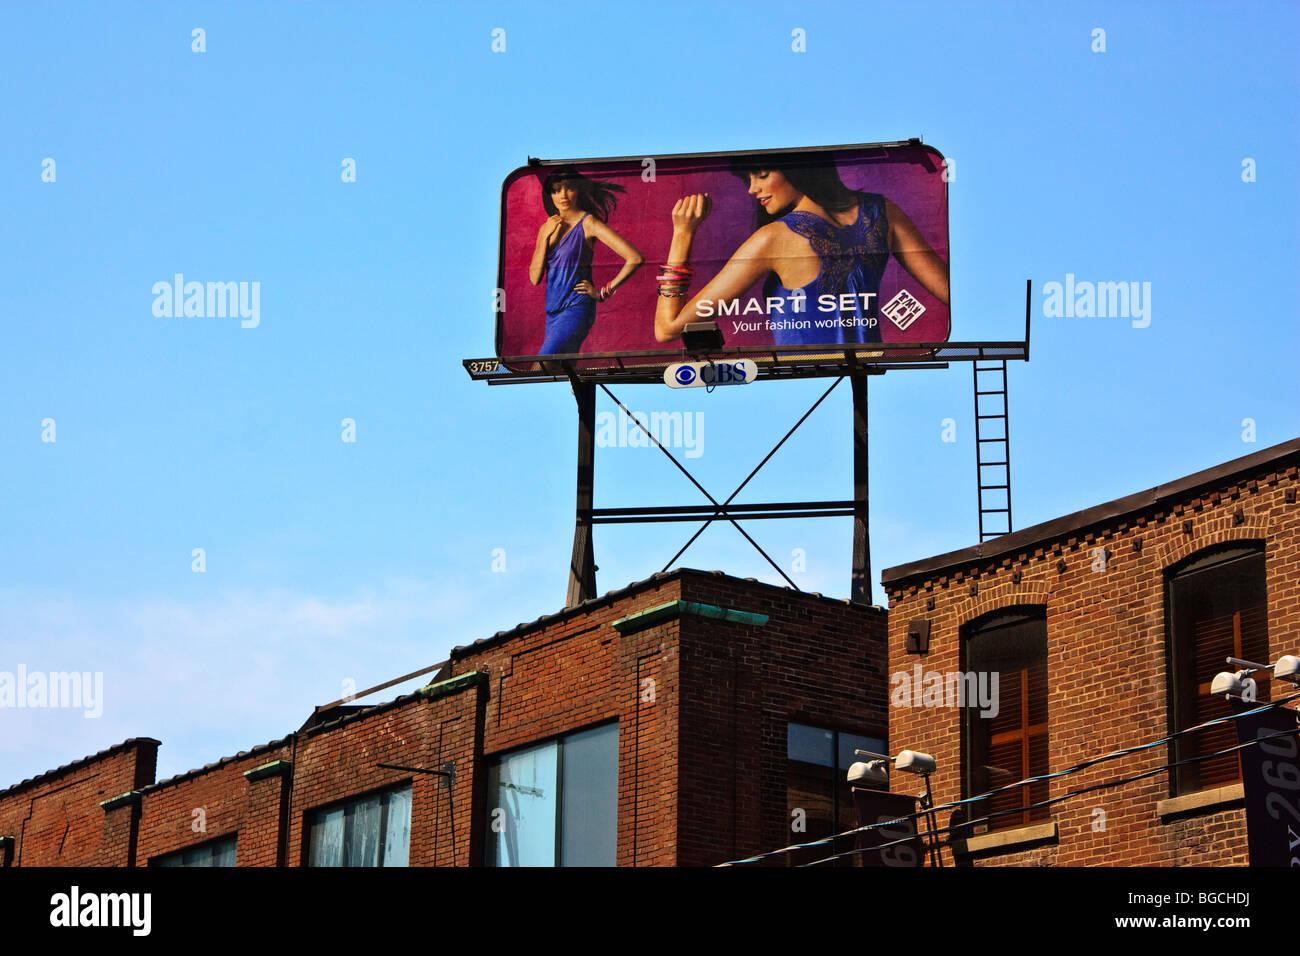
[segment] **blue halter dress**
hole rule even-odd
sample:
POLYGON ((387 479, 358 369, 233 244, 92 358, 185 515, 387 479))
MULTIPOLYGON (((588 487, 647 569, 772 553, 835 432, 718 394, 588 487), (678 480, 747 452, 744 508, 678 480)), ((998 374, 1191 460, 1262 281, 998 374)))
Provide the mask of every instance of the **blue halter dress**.
POLYGON ((576 283, 583 280, 591 281, 592 250, 586 241, 583 225, 588 215, 584 215, 547 255, 546 264, 547 277, 545 307, 547 313, 545 339, 538 354, 544 355, 570 353, 577 353, 595 321, 596 300, 575 290, 576 283))
POLYGON ((858 216, 852 225, 839 227, 809 212, 797 211, 788 214, 780 219, 790 230, 807 239, 821 262, 817 279, 800 289, 790 290, 781 285, 775 274, 770 277, 765 295, 785 299, 784 314, 769 313, 769 318, 778 325, 773 332, 774 345, 793 345, 836 343, 870 343, 882 341, 879 320, 879 286, 889 258, 888 229, 884 197, 878 194, 858 193, 858 216), (820 295, 832 295, 837 298, 833 310, 820 311, 820 295), (809 321, 808 329, 783 329, 779 326, 785 320, 809 321), (846 293, 855 295, 853 308, 841 310, 839 296, 846 293), (862 293, 874 293, 869 306, 863 307, 862 293), (828 327, 818 327, 817 322, 828 320, 838 320, 828 327), (846 327, 840 319, 858 321, 846 327))

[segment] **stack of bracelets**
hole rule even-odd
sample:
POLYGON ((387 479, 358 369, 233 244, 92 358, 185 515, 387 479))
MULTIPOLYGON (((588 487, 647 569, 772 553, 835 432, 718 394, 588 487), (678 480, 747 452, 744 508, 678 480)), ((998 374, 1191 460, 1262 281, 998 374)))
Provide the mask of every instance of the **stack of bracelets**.
POLYGON ((660 297, 674 298, 687 296, 690 282, 694 271, 688 267, 664 264, 661 268, 661 273, 657 278, 660 297))
POLYGON ((614 294, 614 290, 612 283, 607 283, 598 290, 597 301, 604 302, 614 294))

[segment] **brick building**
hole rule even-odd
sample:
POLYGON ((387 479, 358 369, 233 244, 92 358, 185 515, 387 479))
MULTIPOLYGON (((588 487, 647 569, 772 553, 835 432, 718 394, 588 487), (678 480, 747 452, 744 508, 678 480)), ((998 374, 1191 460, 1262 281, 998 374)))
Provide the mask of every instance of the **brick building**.
MULTIPOLYGON (((1208 694, 1210 680, 1229 656, 1266 663, 1300 651, 1300 506, 1296 504, 1299 438, 1155 488, 993 539, 967 549, 888 569, 882 576, 890 607, 889 667, 898 695, 890 709, 890 746, 931 752, 938 764, 932 779, 937 804, 981 794, 1004 783, 1064 770, 1092 757, 1140 744, 1227 714, 1226 704, 1208 694), (1000 673, 1000 706, 995 717, 945 699, 938 707, 900 694, 918 674, 1000 673)), ((1247 863, 1240 773, 1236 755, 1190 762, 1237 743, 1231 727, 1222 727, 1000 795, 966 809, 968 823, 947 837, 945 861, 982 865, 1226 865, 1247 863), (1181 768, 1043 807, 1027 807, 1080 788, 1166 766, 1188 760, 1181 768)), ((1291 687, 1262 681, 1259 700, 1278 699, 1291 687)), ((895 774, 893 789, 915 793, 917 779, 895 774)), ((940 827, 963 823, 959 813, 941 815, 940 827)))
POLYGON ((685 569, 664 574, 455 650, 427 687, 378 706, 342 705, 315 714, 295 733, 178 776, 154 782, 158 740, 138 738, 0 791, 0 837, 4 866, 550 864, 701 865, 721 862, 790 843, 792 811, 809 839, 855 825, 843 781, 854 746, 884 746, 886 733, 886 613, 882 610, 722 575, 685 569))
MULTIPOLYGON (((935 799, 941 804, 1152 740, 1226 712, 1206 691, 1226 655, 1267 662, 1300 650, 1299 438, 1180 480, 954 552, 890 569, 883 574, 890 612, 705 571, 678 569, 455 650, 426 688, 379 705, 334 705, 283 738, 156 783, 157 740, 138 737, 0 792, 0 861, 4 866, 713 864, 831 835, 857 825, 844 779, 855 749, 924 750, 936 756, 935 799), (997 708, 972 689, 975 708, 921 695, 921 685, 933 675, 998 675, 997 708)), ((1235 756, 1193 760, 1232 744, 1231 729, 1219 728, 940 814, 946 865, 1245 864, 1242 788, 1235 756), (1153 776, 1041 807, 1045 799, 1147 770, 1153 776)), ((896 773, 892 789, 915 794, 917 779, 896 773)), ((822 848, 782 859, 799 863, 828 855, 822 848)), ((1283 695, 1263 680, 1260 699, 1283 695)))

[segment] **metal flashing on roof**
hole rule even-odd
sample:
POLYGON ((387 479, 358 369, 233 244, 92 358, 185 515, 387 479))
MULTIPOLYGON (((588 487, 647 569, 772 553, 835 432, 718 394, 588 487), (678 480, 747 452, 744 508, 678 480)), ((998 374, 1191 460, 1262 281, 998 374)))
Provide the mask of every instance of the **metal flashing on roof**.
POLYGON ((483 672, 473 671, 427 685, 415 693, 429 700, 437 699, 483 683, 488 676, 483 672))
POLYGON ((244 772, 244 776, 251 783, 274 776, 287 775, 292 768, 292 762, 284 760, 275 760, 244 772))
POLYGON ((631 583, 623 587, 566 607, 559 611, 539 618, 535 622, 521 623, 510 629, 496 632, 492 636, 452 648, 449 657, 454 660, 480 651, 489 646, 515 637, 539 625, 547 625, 616 601, 677 578, 689 576, 718 577, 745 583, 786 596, 797 595, 801 598, 812 598, 819 601, 866 610, 866 606, 854 604, 848 600, 806 592, 799 592, 789 587, 732 577, 719 570, 708 571, 696 568, 680 567, 667 572, 659 572, 644 580, 631 583))
POLYGON ((686 615, 696 616, 752 626, 765 626, 769 619, 767 615, 736 610, 717 606, 679 600, 667 603, 629 615, 613 622, 612 626, 621 633, 629 633, 671 619, 686 615))
POLYGON ((137 790, 132 790, 99 803, 101 807, 106 812, 136 803, 138 803, 141 797, 141 792, 137 790))

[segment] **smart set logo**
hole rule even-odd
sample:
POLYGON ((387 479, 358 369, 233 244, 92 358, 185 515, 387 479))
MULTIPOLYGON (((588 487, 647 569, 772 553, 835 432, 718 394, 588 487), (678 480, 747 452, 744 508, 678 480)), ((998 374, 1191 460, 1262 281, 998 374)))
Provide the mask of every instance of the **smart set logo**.
POLYGON ((897 326, 901 330, 905 330, 915 322, 926 310, 919 300, 904 288, 898 292, 881 310, 882 314, 897 326))

